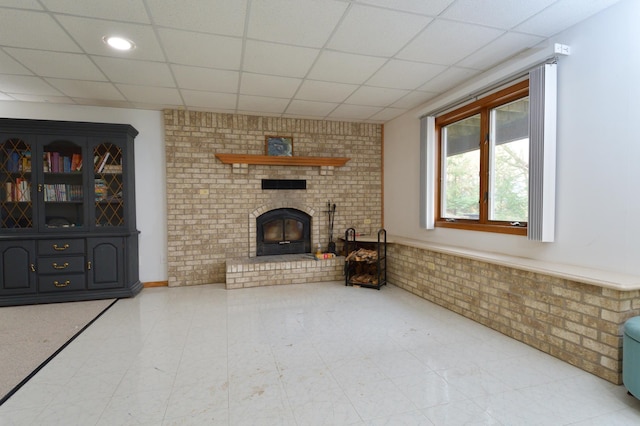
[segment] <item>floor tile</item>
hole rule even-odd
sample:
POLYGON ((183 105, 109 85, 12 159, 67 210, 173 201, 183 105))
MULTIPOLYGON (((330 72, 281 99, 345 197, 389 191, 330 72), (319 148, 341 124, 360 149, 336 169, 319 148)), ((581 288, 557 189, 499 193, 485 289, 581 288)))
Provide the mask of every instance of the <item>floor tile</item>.
POLYGON ((640 401, 628 395, 624 387, 614 385, 479 324, 388 284, 379 291, 345 286, 340 282, 225 290, 221 284, 178 288, 149 288, 134 298, 119 300, 0 407, 0 425, 12 425, 241 425, 369 425, 612 425, 640 424, 640 401))

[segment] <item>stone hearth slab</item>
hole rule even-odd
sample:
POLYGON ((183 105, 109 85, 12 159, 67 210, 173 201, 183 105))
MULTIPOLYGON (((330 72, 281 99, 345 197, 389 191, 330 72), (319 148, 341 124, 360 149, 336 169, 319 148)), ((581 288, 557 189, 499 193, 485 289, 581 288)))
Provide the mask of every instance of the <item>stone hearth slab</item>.
POLYGON ((336 281, 344 279, 343 273, 344 269, 344 257, 340 256, 330 259, 316 260, 312 254, 292 254, 294 255, 271 256, 263 256, 239 259, 226 259, 226 288, 231 289, 275 285, 298 284, 314 282, 336 281))

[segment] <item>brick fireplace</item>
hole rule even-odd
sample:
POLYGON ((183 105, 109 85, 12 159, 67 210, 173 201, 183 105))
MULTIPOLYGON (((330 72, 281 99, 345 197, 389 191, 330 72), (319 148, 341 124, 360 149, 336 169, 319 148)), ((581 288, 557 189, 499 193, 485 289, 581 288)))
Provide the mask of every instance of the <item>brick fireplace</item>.
MULTIPOLYGON (((377 124, 340 122, 171 110, 164 110, 168 220, 168 278, 170 286, 179 286, 227 282, 227 267, 237 260, 248 261, 256 257, 256 218, 269 210, 281 208, 297 209, 311 216, 310 238, 312 250, 319 244, 325 249, 328 243, 328 216, 325 212, 328 200, 337 205, 334 239, 351 226, 362 232, 379 229, 382 223, 382 126, 377 124), (224 164, 214 156, 219 153, 264 155, 265 135, 281 135, 293 138, 296 157, 349 157, 349 161, 342 167, 256 165, 250 164, 224 164), (306 189, 293 189, 284 191, 261 189, 264 179, 306 180, 306 189)), ((301 273, 321 281, 323 277, 333 278, 340 267, 338 262, 328 266, 330 270, 309 272, 304 265, 301 273)), ((289 272, 287 276, 295 280, 295 274, 289 272)))

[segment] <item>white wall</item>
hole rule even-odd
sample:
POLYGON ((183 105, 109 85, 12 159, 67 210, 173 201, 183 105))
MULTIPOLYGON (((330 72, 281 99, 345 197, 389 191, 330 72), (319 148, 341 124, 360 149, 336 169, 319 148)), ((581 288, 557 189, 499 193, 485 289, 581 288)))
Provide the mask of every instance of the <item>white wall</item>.
POLYGON ((640 26, 637 22, 640 12, 640 1, 625 0, 555 37, 551 41, 571 45, 571 56, 561 58, 558 69, 558 129, 556 215, 556 241, 552 243, 532 243, 524 237, 440 228, 431 232, 419 228, 419 112, 426 110, 427 104, 385 124, 385 226, 389 234, 449 245, 631 274, 640 275, 640 92, 636 77, 640 66, 640 26))
POLYGON ((156 111, 110 108, 23 102, 0 101, 0 117, 15 118, 82 121, 131 124, 139 133, 135 140, 135 165, 137 226, 140 231, 139 252, 140 280, 143 282, 166 281, 168 276, 166 262, 167 250, 165 168, 165 156, 162 112, 156 111))

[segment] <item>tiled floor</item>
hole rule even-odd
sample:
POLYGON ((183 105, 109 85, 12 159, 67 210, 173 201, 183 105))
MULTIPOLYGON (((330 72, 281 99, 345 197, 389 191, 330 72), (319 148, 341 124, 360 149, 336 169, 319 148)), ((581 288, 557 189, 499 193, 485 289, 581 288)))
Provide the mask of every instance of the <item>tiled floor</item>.
POLYGON ((133 299, 120 300, 0 408, 0 425, 306 425, 617 425, 640 424, 640 402, 627 395, 624 387, 611 384, 390 285, 380 291, 348 287, 337 282, 226 291, 219 285, 178 288, 149 288, 133 299))

